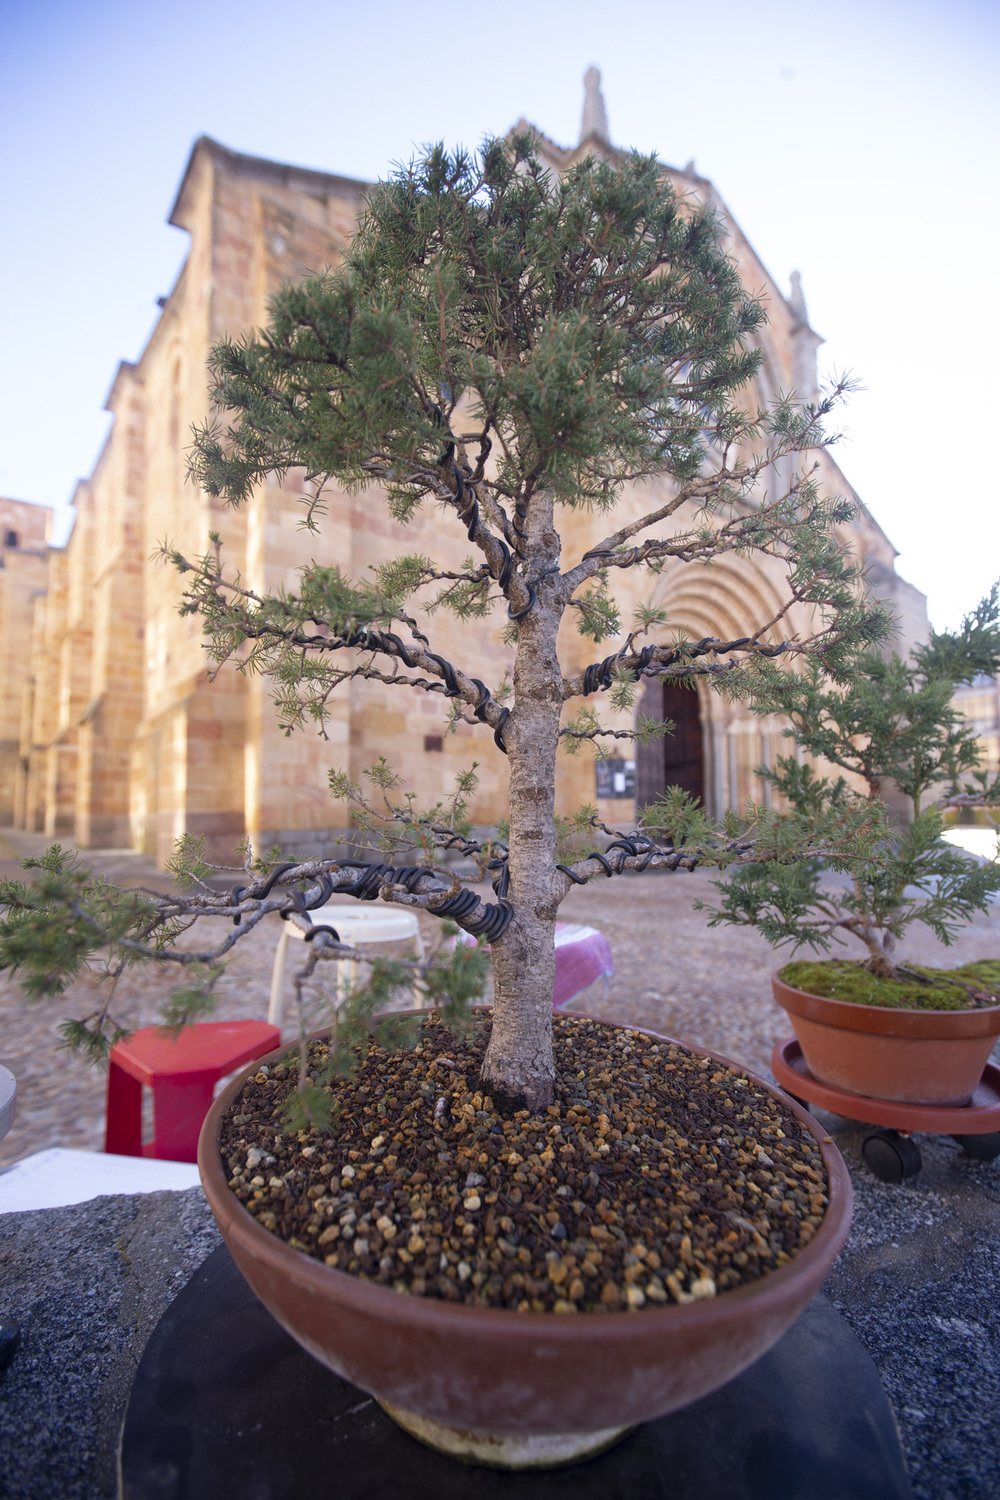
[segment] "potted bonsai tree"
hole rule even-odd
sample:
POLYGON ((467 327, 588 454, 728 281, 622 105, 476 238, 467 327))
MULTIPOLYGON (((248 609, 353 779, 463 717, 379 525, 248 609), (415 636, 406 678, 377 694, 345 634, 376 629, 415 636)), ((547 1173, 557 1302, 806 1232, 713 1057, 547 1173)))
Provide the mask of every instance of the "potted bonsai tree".
POLYGON ((779 797, 801 813, 857 804, 877 805, 895 789, 909 816, 889 822, 872 858, 855 866, 849 879, 833 877, 820 860, 733 869, 718 884, 723 900, 713 920, 757 926, 774 945, 828 952, 836 941, 848 946, 845 956, 793 960, 773 978, 775 999, 788 1011, 810 1072, 821 1081, 873 1098, 940 1105, 968 1104, 1000 1030, 1000 960, 938 968, 907 962, 899 947, 913 924, 925 924, 945 944, 1000 891, 1000 863, 976 860, 943 840, 942 800, 975 801, 979 752, 974 731, 951 701, 956 685, 996 671, 1000 656, 1000 586, 996 586, 955 632, 935 634, 906 658, 871 654, 848 686, 826 683, 816 671, 785 682, 781 694, 799 756, 782 757, 775 768, 759 770, 779 797), (817 761, 841 774, 818 775, 817 761))
MULTIPOLYGON (((253 1287, 307 1348, 369 1390, 428 1441, 492 1462, 553 1462, 594 1449, 637 1420, 674 1408, 719 1385, 775 1341, 819 1285, 847 1230, 850 1189, 834 1147, 767 1085, 729 1065, 649 1035, 553 1014, 554 928, 560 903, 575 884, 647 871, 771 864, 816 854, 844 869, 878 837, 878 809, 831 797, 783 812, 756 806, 712 824, 679 798, 666 799, 649 829, 597 829, 591 808, 566 825, 554 813, 559 744, 601 744, 625 731, 601 722, 593 698, 628 712, 645 678, 703 684, 777 709, 804 664, 840 684, 888 627, 841 538, 855 506, 819 491, 813 456, 842 386, 811 406, 787 398, 762 411, 749 399, 764 309, 740 284, 710 211, 679 199, 654 159, 588 160, 553 182, 525 138, 488 142, 476 156, 436 149, 372 191, 366 216, 339 270, 282 290, 266 331, 218 346, 212 360, 214 420, 196 435, 191 471, 206 491, 238 507, 270 473, 303 470, 307 524, 317 527, 334 486, 363 491, 401 530, 426 506, 466 537, 471 554, 460 567, 402 548, 365 580, 307 562, 294 591, 262 596, 228 570, 217 537, 204 557, 171 556, 185 578, 184 609, 202 615, 212 658, 272 675, 284 724, 322 723, 338 686, 375 680, 401 692, 439 693, 509 767, 509 818, 501 839, 476 840, 469 824, 470 771, 450 808, 418 809, 385 759, 370 767, 368 789, 335 768, 331 788, 379 840, 379 858, 275 859, 246 852, 246 880, 227 896, 210 890, 196 846, 183 843, 173 869, 187 889, 166 897, 117 892, 52 850, 31 884, 7 884, 0 964, 20 968, 34 994, 56 991, 91 954, 106 953, 111 977, 139 958, 180 963, 193 975, 171 1000, 172 1025, 203 1012, 225 954, 271 912, 301 924, 313 939, 297 982, 301 996, 343 944, 310 926, 309 912, 335 893, 414 906, 490 946, 493 1014, 462 1031, 453 1015, 480 983, 485 950, 458 947, 421 970, 420 984, 453 1012, 428 1022, 404 1052, 360 1028, 382 992, 415 971, 376 966, 372 984, 339 1013, 337 1034, 301 1044, 236 1082, 213 1106, 201 1138, 202 1180, 229 1244, 253 1287), (699 568, 726 554, 763 555, 788 592, 780 610, 730 638, 687 639, 650 606, 623 624, 612 581, 636 569, 699 568), (490 683, 437 648, 433 609, 451 610, 473 633, 503 614, 512 672, 490 683), (492 878, 494 900, 459 884, 443 860, 456 847, 492 878), (222 937, 198 951, 176 945, 176 932, 198 918, 222 924, 222 937), (594 659, 572 670, 564 664, 566 622, 573 621, 594 659), (585 515, 608 516, 603 535, 576 544, 585 515), (762 493, 762 477, 781 473, 788 487, 762 493)), ((69 1026, 68 1039, 99 1054, 117 1026, 109 1008, 69 1026)), ((646 721, 638 734, 666 734, 670 725, 646 721)))

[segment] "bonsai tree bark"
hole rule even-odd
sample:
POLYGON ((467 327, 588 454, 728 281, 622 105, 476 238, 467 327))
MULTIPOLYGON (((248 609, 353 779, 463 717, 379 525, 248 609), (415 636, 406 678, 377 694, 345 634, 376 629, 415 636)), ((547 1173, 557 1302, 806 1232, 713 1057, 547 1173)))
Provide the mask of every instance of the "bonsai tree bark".
MULTIPOLYGON (((282 290, 264 332, 219 345, 212 357, 214 419, 196 435, 191 472, 208 493, 240 506, 269 474, 305 469, 307 527, 319 528, 331 486, 363 491, 404 525, 427 502, 444 507, 473 550, 460 570, 418 554, 399 554, 365 583, 308 563, 293 594, 258 595, 226 572, 217 538, 204 558, 170 554, 185 576, 185 610, 202 614, 213 661, 271 674, 284 726, 323 725, 331 693, 354 677, 441 694, 510 760, 510 821, 502 841, 479 844, 460 817, 392 801, 392 768, 371 768, 382 797, 378 812, 344 773, 333 773, 333 790, 382 827, 384 851, 420 850, 419 866, 329 860, 247 867, 255 878, 228 903, 206 891, 153 902, 114 951, 186 958, 153 937, 197 914, 235 915, 242 925, 197 960, 210 966, 268 911, 312 906, 335 890, 417 905, 491 942, 495 1021, 481 1076, 497 1103, 538 1110, 551 1101, 554 929, 559 905, 574 884, 628 870, 783 860, 808 851, 842 859, 864 847, 873 819, 855 807, 785 815, 757 807, 713 825, 683 797, 668 797, 644 830, 615 832, 593 853, 579 846, 584 813, 568 853, 554 810, 559 741, 597 746, 610 734, 587 701, 598 694, 627 710, 644 678, 698 681, 776 709, 783 676, 804 662, 835 681, 887 631, 883 611, 864 599, 857 567, 835 533, 854 516, 853 503, 819 494, 811 452, 827 443, 822 424, 845 387, 810 406, 786 398, 760 411, 749 400, 764 309, 741 285, 711 212, 678 198, 654 158, 631 156, 616 166, 589 159, 553 182, 525 137, 487 143, 476 156, 435 149, 373 190, 367 215, 339 271, 282 290), (784 567, 788 594, 773 618, 731 639, 687 640, 650 607, 624 630, 611 581, 629 570, 704 565, 731 553, 766 556, 784 567), (447 607, 472 628, 503 610, 514 655, 512 682, 487 684, 434 648, 432 611, 447 607), (618 643, 575 675, 563 670, 556 644, 567 611, 587 638, 618 643), (579 556, 564 556, 560 517, 581 507, 608 516, 606 535, 579 556), (441 852, 457 845, 493 876, 496 903, 482 901, 444 872, 441 852), (654 477, 671 480, 670 498, 617 525, 613 514, 625 487, 654 477), (764 475, 791 474, 786 490, 762 492, 764 475), (678 531, 678 513, 691 504, 697 519, 678 531)), ((0 961, 28 964, 42 989, 63 973, 52 935, 25 942, 33 897, 19 893, 0 961)), ((68 901, 58 860, 49 870, 50 901, 68 901)), ((197 881, 197 852, 186 848, 177 869, 197 881)), ((83 948, 97 940, 80 918, 75 928, 83 948)), ((669 733, 667 723, 639 724, 639 735, 669 733)))
POLYGON ((868 969, 880 978, 921 977, 899 965, 897 947, 912 922, 925 923, 945 943, 1000 890, 1000 865, 982 865, 941 840, 943 820, 937 801, 974 806, 988 793, 972 790, 981 755, 974 730, 952 702, 955 686, 995 672, 1000 664, 1000 587, 998 583, 955 632, 935 633, 905 661, 895 653, 885 658, 871 653, 846 686, 830 685, 814 670, 784 684, 781 694, 797 748, 843 773, 837 780, 817 775, 810 764, 782 756, 775 767, 757 772, 797 811, 866 804, 878 809, 889 787, 894 785, 909 804, 910 820, 893 828, 887 823, 872 860, 855 865, 849 889, 831 888, 819 860, 741 869, 717 884, 725 899, 714 919, 759 926, 771 942, 829 950, 831 940, 847 933, 865 946, 868 969))

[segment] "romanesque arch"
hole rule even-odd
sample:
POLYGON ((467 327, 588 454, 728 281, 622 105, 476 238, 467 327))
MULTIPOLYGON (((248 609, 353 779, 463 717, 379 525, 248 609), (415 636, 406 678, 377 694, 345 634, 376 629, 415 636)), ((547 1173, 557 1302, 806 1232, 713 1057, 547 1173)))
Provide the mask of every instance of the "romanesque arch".
MULTIPOLYGON (((665 697, 662 683, 650 681, 637 703, 637 714, 670 718, 679 726, 672 742, 637 747, 637 800, 640 806, 655 800, 667 784, 677 784, 694 796, 700 781, 700 799, 712 817, 743 805, 748 799, 768 801, 769 789, 755 771, 759 765, 768 765, 788 749, 779 720, 760 717, 701 683, 694 691, 695 713, 676 692, 665 697), (700 735, 700 746, 691 741, 700 735)), ((765 562, 735 557, 704 569, 687 566, 663 574, 652 593, 652 602, 667 612, 670 630, 693 641, 709 636, 733 639, 767 626, 783 603, 780 574, 765 562)), ((803 610, 787 623, 793 628, 807 628, 808 618, 803 610)))

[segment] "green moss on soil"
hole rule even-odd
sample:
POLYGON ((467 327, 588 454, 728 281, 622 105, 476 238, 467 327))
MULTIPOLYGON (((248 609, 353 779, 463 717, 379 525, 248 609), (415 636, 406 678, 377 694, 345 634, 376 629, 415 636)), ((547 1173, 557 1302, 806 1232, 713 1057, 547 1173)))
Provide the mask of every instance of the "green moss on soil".
POLYGON ((987 960, 949 969, 908 965, 914 972, 928 977, 934 984, 904 979, 886 980, 873 975, 862 962, 828 960, 791 962, 780 970, 780 978, 788 985, 801 991, 849 1003, 912 1010, 969 1010, 1000 1004, 1000 960, 987 960), (963 985, 974 987, 975 995, 971 995, 963 985))

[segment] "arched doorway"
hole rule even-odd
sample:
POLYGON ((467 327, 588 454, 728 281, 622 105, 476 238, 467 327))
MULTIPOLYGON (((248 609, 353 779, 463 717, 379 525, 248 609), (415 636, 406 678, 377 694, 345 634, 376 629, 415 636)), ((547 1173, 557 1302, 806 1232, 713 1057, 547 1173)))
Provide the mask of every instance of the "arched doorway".
POLYGON ((677 786, 699 802, 704 803, 704 757, 699 695, 697 691, 674 683, 652 680, 648 685, 639 704, 639 713, 647 717, 663 718, 674 722, 674 734, 636 746, 636 806, 641 808, 658 801, 668 786, 677 786))

